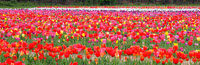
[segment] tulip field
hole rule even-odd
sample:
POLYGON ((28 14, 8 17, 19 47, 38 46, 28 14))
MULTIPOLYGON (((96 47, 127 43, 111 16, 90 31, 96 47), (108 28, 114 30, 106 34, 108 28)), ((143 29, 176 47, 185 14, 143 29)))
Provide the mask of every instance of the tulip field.
POLYGON ((154 6, 148 7, 116 7, 118 6, 110 7, 100 7, 73 7, 76 8, 99 8, 97 9, 106 8, 133 8, 144 9, 143 11, 128 11, 124 10, 119 11, 111 10, 67 10, 55 9, 58 8, 74 8, 72 7, 37 7, 34 9, 0 9, 0 65, 146 65, 177 65, 199 65, 200 63, 200 10, 199 12, 200 7, 158 7, 154 6), (157 11, 157 9, 173 9, 169 11, 157 11), (145 9, 153 9, 155 10, 151 10, 145 11, 145 9), (42 9, 36 9, 38 8, 44 8, 42 9), (192 11, 193 8, 196 11, 192 11), (172 10, 174 9, 179 11, 172 10), (184 9, 184 11, 180 11, 184 9), (44 9, 49 8, 51 9, 44 9))

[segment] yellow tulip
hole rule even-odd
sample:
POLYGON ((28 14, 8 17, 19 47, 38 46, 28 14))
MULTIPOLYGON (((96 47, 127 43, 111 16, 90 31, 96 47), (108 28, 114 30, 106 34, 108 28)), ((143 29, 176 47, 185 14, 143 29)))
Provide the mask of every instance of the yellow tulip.
POLYGON ((61 34, 63 34, 63 31, 61 29, 61 34))
POLYGON ((174 46, 178 46, 178 43, 174 43, 174 46))
POLYGON ((16 35, 15 38, 19 38, 19 35, 16 35))
POLYGON ((116 44, 118 44, 118 40, 116 40, 116 44))
POLYGON ((165 32, 165 35, 168 35, 168 32, 165 32))
POLYGON ((197 41, 200 41, 200 37, 197 37, 197 41))
POLYGON ((147 32, 150 30, 146 29, 146 33, 147 32))
POLYGON ((82 33, 83 38, 85 35, 85 33, 82 33))
POLYGON ((25 37, 25 34, 22 34, 22 37, 25 37))
POLYGON ((56 35, 60 35, 57 33, 56 31, 56 35))

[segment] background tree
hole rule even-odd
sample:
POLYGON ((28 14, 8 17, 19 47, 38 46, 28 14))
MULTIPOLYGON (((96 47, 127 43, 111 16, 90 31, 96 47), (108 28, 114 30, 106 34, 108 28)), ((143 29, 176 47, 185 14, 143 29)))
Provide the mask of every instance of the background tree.
MULTIPOLYGON (((45 5, 49 4, 52 5, 60 5, 58 4, 63 5, 80 5, 78 6, 83 5, 125 5, 134 4, 138 5, 138 3, 141 4, 161 4, 161 5, 165 4, 163 5, 168 4, 177 4, 175 5, 184 4, 199 4, 200 2, 200 0, 0 0, 0 2, 4 4, 4 3, 11 2, 25 2, 23 3, 29 2, 40 5, 42 4, 45 5)), ((12 4, 14 3, 10 3, 8 4, 12 4)))

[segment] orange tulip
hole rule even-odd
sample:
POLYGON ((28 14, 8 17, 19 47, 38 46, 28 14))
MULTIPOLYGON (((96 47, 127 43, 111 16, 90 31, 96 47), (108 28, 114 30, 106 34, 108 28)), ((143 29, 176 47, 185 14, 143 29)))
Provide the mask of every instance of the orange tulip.
POLYGON ((34 60, 37 60, 37 57, 34 57, 34 60))
POLYGON ((95 62, 98 62, 98 58, 95 58, 95 62))
POLYGON ((25 61, 25 58, 22 58, 22 61, 25 61))

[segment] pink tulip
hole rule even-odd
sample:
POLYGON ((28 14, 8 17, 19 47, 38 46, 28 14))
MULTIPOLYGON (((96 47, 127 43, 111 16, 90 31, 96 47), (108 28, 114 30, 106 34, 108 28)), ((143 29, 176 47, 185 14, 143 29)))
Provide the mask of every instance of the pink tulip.
POLYGON ((127 38, 125 37, 123 37, 123 41, 127 41, 127 38))
POLYGON ((106 39, 103 39, 102 42, 105 43, 107 42, 106 39))

